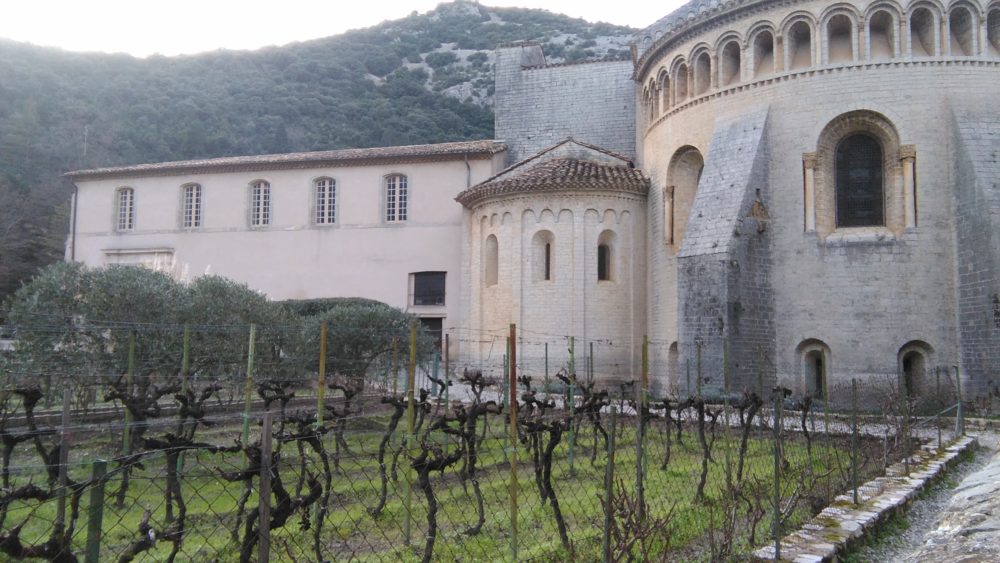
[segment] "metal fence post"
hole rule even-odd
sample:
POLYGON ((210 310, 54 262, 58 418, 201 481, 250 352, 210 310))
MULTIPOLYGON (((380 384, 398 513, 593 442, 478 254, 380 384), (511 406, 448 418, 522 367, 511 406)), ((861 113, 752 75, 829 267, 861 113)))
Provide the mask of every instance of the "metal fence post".
POLYGON ((776 389, 773 395, 774 423, 773 428, 774 477, 773 498, 773 521, 772 526, 775 556, 775 560, 780 560, 781 520, 780 495, 780 429, 782 422, 781 406, 782 408, 782 394, 776 389))
POLYGON ((62 537, 65 530, 68 471, 68 457, 70 437, 69 429, 70 421, 70 410, 71 402, 70 391, 64 389, 63 397, 59 447, 58 454, 58 490, 56 519, 53 526, 60 543, 65 549, 69 549, 68 539, 62 537))
POLYGON ((963 399, 961 383, 961 376, 959 371, 959 367, 955 364, 954 368, 956 381, 957 399, 956 428, 956 439, 965 434, 964 422, 963 399))
POLYGON ((251 323, 248 345, 247 370, 245 381, 245 388, 243 422, 242 442, 245 446, 249 442, 249 438, 253 384, 253 374, 255 355, 256 325, 251 323))
POLYGON ((644 335, 641 354, 642 366, 640 384, 637 389, 636 406, 637 423, 636 444, 636 497, 638 522, 644 521, 646 509, 645 504, 644 473, 644 452, 645 422, 644 415, 647 405, 648 375, 648 336, 644 335))
POLYGON ((510 483, 509 487, 511 519, 511 545, 512 561, 518 561, 518 488, 517 465, 517 398, 516 355, 516 324, 510 323, 510 347, 509 380, 510 400, 509 417, 510 421, 509 432, 510 454, 510 483))
POLYGON ((317 430, 322 428, 324 422, 326 375, 327 340, 328 326, 326 322, 323 322, 320 327, 320 334, 318 368, 317 395, 317 416, 316 418, 317 430))
POLYGON ((851 456, 852 474, 851 474, 853 494, 853 502, 855 505, 859 504, 858 489, 857 458, 858 460, 858 445, 857 398, 857 380, 852 377, 852 427, 851 450, 851 456))
POLYGON ((92 469, 91 485, 88 513, 88 530, 86 544, 85 563, 100 563, 100 548, 102 535, 103 517, 105 498, 105 478, 107 470, 107 460, 99 459, 93 462, 92 469))
MULTIPOLYGON (((416 366, 416 320, 410 323, 409 361, 406 386, 407 400, 406 416, 407 420, 407 433, 405 439, 407 456, 411 455, 409 449, 415 439, 415 414, 414 393, 416 366)), ((404 545, 409 546, 411 542, 412 496, 412 475, 408 464, 404 464, 404 520, 403 524, 404 540, 404 545)))
POLYGON ((271 508, 270 504, 271 488, 272 434, 272 412, 266 412, 263 416, 263 425, 261 439, 261 451, 259 504, 258 543, 259 552, 258 557, 258 563, 268 563, 270 554, 270 530, 271 508))
POLYGON ((617 408, 612 405, 611 410, 610 432, 608 437, 607 456, 607 460, 605 476, 605 500, 603 540, 603 561, 606 563, 611 561, 610 529, 613 509, 611 504, 612 502, 614 479, 615 449, 615 438, 617 431, 616 425, 617 421, 617 408))

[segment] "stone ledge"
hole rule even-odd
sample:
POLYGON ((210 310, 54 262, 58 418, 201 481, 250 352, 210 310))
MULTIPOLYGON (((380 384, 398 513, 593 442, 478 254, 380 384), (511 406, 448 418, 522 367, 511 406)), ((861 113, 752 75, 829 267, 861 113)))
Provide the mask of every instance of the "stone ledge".
MULTIPOLYGON (((793 561, 798 563, 835 561, 848 550, 889 517, 902 511, 915 499, 919 492, 942 476, 946 471, 957 463, 961 454, 977 446, 975 437, 965 436, 954 442, 937 455, 927 450, 921 450, 913 454, 910 464, 912 469, 909 476, 905 476, 903 463, 899 462, 887 468, 887 474, 858 487, 859 504, 854 507, 851 493, 837 496, 833 503, 795 532, 784 537, 781 541, 781 561, 793 561)), ((758 549, 753 556, 759 561, 775 561, 774 545, 758 549)))

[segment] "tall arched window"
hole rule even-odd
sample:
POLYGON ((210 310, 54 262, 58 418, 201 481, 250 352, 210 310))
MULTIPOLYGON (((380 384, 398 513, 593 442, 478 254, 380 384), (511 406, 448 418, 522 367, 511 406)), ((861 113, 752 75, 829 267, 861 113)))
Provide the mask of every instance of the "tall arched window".
POLYGON ((726 43, 722 50, 720 58, 720 75, 719 84, 723 87, 735 84, 740 81, 741 61, 741 49, 738 41, 734 40, 726 43))
POLYGON ((828 62, 832 63, 853 61, 854 56, 854 46, 853 33, 854 25, 850 17, 844 14, 837 14, 830 18, 827 24, 827 36, 828 62))
POLYGON ((898 27, 892 15, 887 10, 881 10, 876 12, 870 17, 868 29, 869 35, 869 58, 873 60, 886 59, 891 59, 894 55, 894 50, 896 30, 898 27))
POLYGON ((554 279, 554 258, 553 254, 554 240, 554 236, 551 231, 546 230, 542 230, 535 233, 532 240, 532 260, 533 272, 532 277, 534 281, 549 281, 554 279))
POLYGON ((314 220, 315 224, 320 225, 334 224, 336 220, 336 181, 331 178, 325 177, 314 180, 314 205, 315 211, 314 220))
POLYGON ((612 281, 614 278, 614 255, 613 251, 615 239, 615 234, 611 231, 603 231, 598 238, 597 253, 597 281, 612 281))
POLYGON ((883 153, 881 145, 877 139, 864 133, 856 133, 842 139, 836 148, 835 174, 837 217, 837 227, 879 226, 885 224, 883 178, 883 153))
POLYGON ((807 21, 800 20, 794 23, 788 30, 786 42, 788 50, 788 68, 793 70, 798 69, 804 69, 812 66, 812 29, 807 21))
POLYGON ((249 223, 251 227, 256 227, 271 225, 271 203, 270 184, 266 181, 262 180, 258 180, 250 183, 250 212, 249 223))
POLYGON ((754 37, 753 44, 753 53, 754 77, 761 77, 773 74, 774 70, 774 39, 773 34, 769 31, 761 31, 754 37))
POLYGON ((996 7, 990 10, 987 19, 987 49, 988 54, 995 57, 1000 56, 1000 7, 996 7))
POLYGON ((407 220, 408 214, 408 181, 406 175, 396 174, 385 176, 384 182, 385 202, 385 222, 403 222, 407 220))
POLYGON ((805 395, 821 399, 827 396, 829 380, 828 378, 829 370, 830 349, 824 342, 814 339, 809 339, 800 343, 796 350, 801 362, 802 372, 802 390, 805 395))
POLYGON ((699 95, 709 91, 711 84, 711 58, 708 52, 703 52, 696 57, 694 64, 694 94, 699 95))
POLYGON ((910 46, 912 57, 926 57, 935 56, 937 43, 937 26, 935 18, 932 12, 926 8, 916 8, 910 15, 910 46))
POLYGON ((674 74, 675 78, 674 83, 675 92, 674 97, 675 103, 678 104, 687 99, 688 93, 688 66, 684 63, 682 63, 676 67, 674 74))
POLYGON ((133 230, 135 225, 134 196, 134 190, 130 187, 121 187, 116 192, 116 231, 128 231, 133 230))
POLYGON ((496 235, 490 235, 486 238, 483 249, 484 283, 487 287, 497 285, 498 281, 498 263, 499 259, 498 252, 498 241, 496 235))
POLYGON ((187 184, 182 187, 183 197, 182 227, 186 229, 193 229, 200 228, 202 223, 202 187, 198 184, 187 184))
POLYGON ((970 56, 974 54, 975 46, 975 38, 974 34, 978 32, 978 22, 976 22, 968 8, 964 6, 954 6, 949 13, 949 24, 950 46, 952 56, 970 56))

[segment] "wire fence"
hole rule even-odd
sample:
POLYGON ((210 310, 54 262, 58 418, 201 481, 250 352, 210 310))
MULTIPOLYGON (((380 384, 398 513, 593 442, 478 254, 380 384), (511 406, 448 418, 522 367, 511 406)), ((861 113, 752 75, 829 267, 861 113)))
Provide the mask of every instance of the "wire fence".
POLYGON ((961 432, 960 402, 928 418, 914 416, 916 403, 889 385, 881 409, 861 412, 858 383, 822 392, 850 398, 850 407, 835 412, 819 397, 795 396, 785 389, 732 389, 724 372, 722 393, 652 394, 646 369, 636 380, 603 387, 600 380, 563 370, 543 378, 519 375, 516 344, 485 371, 481 365, 459 371, 444 358, 419 359, 416 342, 386 345, 362 378, 327 373, 326 337, 312 351, 267 347, 275 328, 132 328, 121 338, 102 337, 106 346, 57 349, 47 364, 30 354, 5 362, 0 393, 0 442, 3 447, 0 500, 0 551, 6 558, 57 561, 162 561, 540 560, 737 559, 779 538, 919 447, 943 447, 961 432), (236 335, 229 352, 200 357, 198 340, 236 335), (305 356, 322 358, 310 367, 305 356))

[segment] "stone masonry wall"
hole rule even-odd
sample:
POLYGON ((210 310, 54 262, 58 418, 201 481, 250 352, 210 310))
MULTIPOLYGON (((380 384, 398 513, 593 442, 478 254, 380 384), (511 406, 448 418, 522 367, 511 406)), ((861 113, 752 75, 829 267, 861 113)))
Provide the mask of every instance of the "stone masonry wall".
POLYGON ((534 66, 543 60, 540 45, 497 48, 494 107, 495 113, 495 136, 508 144, 508 165, 517 162, 568 137, 574 138, 631 157, 635 156, 635 103, 631 61, 615 61, 545 66, 534 66))
POLYGON ((742 389, 757 382, 752 359, 760 352, 771 358, 774 340, 773 309, 769 278, 770 257, 766 230, 757 230, 757 220, 747 217, 752 207, 759 216, 767 198, 768 160, 766 127, 768 113, 766 108, 716 124, 678 258, 678 293, 680 305, 680 351, 684 362, 690 361, 696 375, 700 365, 703 393, 713 394, 723 390, 724 346, 729 345, 730 390, 742 389))
POLYGON ((955 119, 954 176, 957 247, 957 277, 958 323, 962 369, 969 379, 964 390, 970 396, 987 390, 991 381, 995 382, 1000 373, 1000 253, 1000 133, 1000 117, 993 106, 997 100, 979 98, 953 103, 953 114, 955 119))

